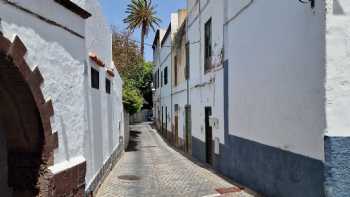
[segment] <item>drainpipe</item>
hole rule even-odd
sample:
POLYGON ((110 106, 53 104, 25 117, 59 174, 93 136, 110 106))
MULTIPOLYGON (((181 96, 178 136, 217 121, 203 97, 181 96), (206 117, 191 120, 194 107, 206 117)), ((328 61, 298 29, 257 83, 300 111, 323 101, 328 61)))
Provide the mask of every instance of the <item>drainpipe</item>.
MULTIPOLYGON (((171 60, 170 69, 167 70, 170 70, 170 94, 171 102, 170 111, 170 115, 171 135, 174 135, 173 122, 173 45, 177 43, 173 42, 173 29, 171 26, 170 41, 170 56, 171 60)), ((169 73, 168 74, 169 76, 169 73)), ((171 140, 170 141, 171 143, 171 140)))
MULTIPOLYGON (((199 23, 198 28, 199 26, 199 42, 200 40, 199 44, 200 48, 199 55, 199 63, 200 67, 199 65, 200 71, 200 82, 201 84, 203 80, 202 73, 202 66, 203 68, 202 59, 202 32, 201 27, 202 23, 201 12, 201 0, 199 0, 198 3, 199 9, 198 7, 199 11, 199 15, 198 17, 199 23)), ((202 88, 200 88, 200 100, 202 103, 202 88)))
POLYGON ((160 65, 161 59, 160 57, 161 53, 161 47, 159 44, 158 49, 158 73, 156 74, 159 74, 158 82, 159 96, 159 106, 160 110, 158 111, 161 111, 159 119, 160 119, 161 133, 163 133, 163 117, 162 100, 162 74, 160 66, 162 65, 160 65))
MULTIPOLYGON (((186 152, 189 153, 191 142, 190 144, 192 137, 192 132, 190 136, 189 133, 190 128, 188 118, 189 120, 189 115, 188 111, 190 103, 189 97, 190 91, 189 87, 190 75, 189 76, 190 70, 189 53, 187 53, 187 49, 188 51, 190 50, 190 46, 188 37, 189 21, 189 15, 190 14, 188 11, 187 19, 185 20, 186 24, 185 36, 186 40, 186 48, 185 46, 186 54, 185 56, 186 58, 186 95, 187 93, 185 113, 186 117, 185 119, 186 125, 186 137, 185 141, 186 145, 185 144, 186 152), (187 139, 190 138, 191 138, 191 139, 187 139)), ((188 7, 188 1, 186 1, 187 5, 187 9, 188 7)))

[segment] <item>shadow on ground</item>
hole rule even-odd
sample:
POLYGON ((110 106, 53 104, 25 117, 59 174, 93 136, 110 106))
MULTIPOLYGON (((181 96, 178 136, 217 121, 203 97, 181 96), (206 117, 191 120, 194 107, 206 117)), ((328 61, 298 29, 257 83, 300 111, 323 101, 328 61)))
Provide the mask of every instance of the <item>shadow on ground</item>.
POLYGON ((130 152, 139 151, 139 147, 140 141, 139 137, 141 133, 142 132, 138 131, 131 130, 130 133, 129 143, 127 148, 126 151, 126 152, 130 152))

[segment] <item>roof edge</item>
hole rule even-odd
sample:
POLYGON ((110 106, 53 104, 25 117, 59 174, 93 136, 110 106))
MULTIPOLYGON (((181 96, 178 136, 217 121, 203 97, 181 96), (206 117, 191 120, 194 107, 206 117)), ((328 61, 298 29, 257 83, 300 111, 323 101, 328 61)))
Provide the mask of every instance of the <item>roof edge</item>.
POLYGON ((171 23, 170 23, 164 36, 161 41, 161 45, 163 48, 164 43, 169 35, 171 31, 171 23))
POLYGON ((155 49, 155 48, 158 43, 157 43, 159 39, 160 34, 160 30, 158 29, 157 29, 154 40, 152 46, 153 49, 155 49))
POLYGON ((90 13, 70 0, 54 0, 55 2, 59 4, 76 14, 80 16, 81 18, 86 19, 90 17, 91 15, 90 13))

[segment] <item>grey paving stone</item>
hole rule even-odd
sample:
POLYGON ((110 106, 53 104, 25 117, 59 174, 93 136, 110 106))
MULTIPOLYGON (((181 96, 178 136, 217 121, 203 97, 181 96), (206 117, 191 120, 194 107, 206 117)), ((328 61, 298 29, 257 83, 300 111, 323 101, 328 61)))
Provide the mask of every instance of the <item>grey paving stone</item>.
MULTIPOLYGON (((131 137, 133 141, 134 147, 130 148, 131 151, 125 152, 120 160, 101 186, 96 197, 187 197, 200 197, 217 193, 214 189, 219 188, 233 187, 233 185, 210 171, 195 164, 168 146, 155 131, 148 124, 139 124, 141 125, 132 126, 131 130, 136 131, 131 133, 135 136, 131 137), (140 180, 134 181, 124 181, 117 177, 123 175, 135 175, 140 177, 140 180)), ((242 197, 253 196, 243 191, 243 192, 225 195, 225 196, 242 197)))

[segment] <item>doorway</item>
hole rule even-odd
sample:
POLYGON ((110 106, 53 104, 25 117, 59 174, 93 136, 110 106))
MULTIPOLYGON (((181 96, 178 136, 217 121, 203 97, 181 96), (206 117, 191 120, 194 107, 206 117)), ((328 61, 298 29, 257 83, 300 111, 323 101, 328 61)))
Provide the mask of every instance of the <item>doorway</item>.
POLYGON ((0 169, 0 188, 1 196, 23 197, 40 196, 49 196, 54 185, 49 185, 51 177, 48 166, 53 165, 53 151, 58 145, 57 133, 53 134, 50 119, 53 114, 53 106, 50 100, 45 100, 40 87, 43 82, 43 78, 38 68, 32 70, 25 61, 24 56, 27 50, 17 35, 12 42, 8 40, 0 33, 0 139, 0 169))
POLYGON ((168 120, 168 115, 167 117, 168 111, 166 106, 165 109, 165 132, 164 136, 167 137, 168 131, 167 132, 168 120))
POLYGON ((175 128, 173 129, 175 130, 174 135, 174 144, 177 146, 179 144, 178 139, 178 135, 179 119, 179 105, 177 104, 176 103, 174 107, 175 109, 174 118, 175 124, 174 122, 175 126, 174 124, 175 128))
POLYGON ((185 152, 190 153, 191 153, 191 141, 192 137, 191 132, 191 107, 190 105, 186 105, 185 110, 185 152))
POLYGON ((206 155, 206 162, 211 165, 212 163, 213 148, 212 145, 212 127, 210 126, 209 119, 212 114, 212 110, 211 107, 205 107, 205 137, 206 155))
POLYGON ((162 105, 161 119, 161 133, 163 136, 164 122, 164 108, 162 105))
POLYGON ((4 55, 0 54, 0 127, 1 147, 0 166, 1 170, 0 179, 0 190, 2 196, 22 197, 23 196, 38 196, 41 189, 37 186, 40 185, 40 175, 44 166, 44 162, 42 158, 44 147, 44 132, 39 111, 31 90, 18 68, 8 59, 4 55))

